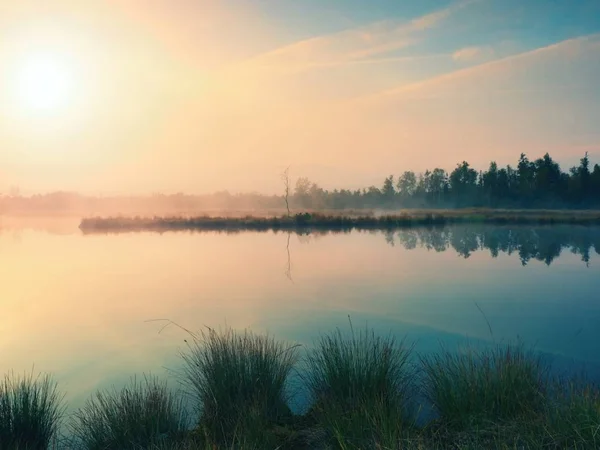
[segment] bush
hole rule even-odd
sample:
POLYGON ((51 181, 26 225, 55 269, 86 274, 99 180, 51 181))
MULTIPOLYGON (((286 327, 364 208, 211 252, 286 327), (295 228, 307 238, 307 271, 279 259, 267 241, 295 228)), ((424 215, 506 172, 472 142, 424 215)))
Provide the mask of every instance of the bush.
POLYGON ((177 442, 188 429, 187 416, 184 403, 181 397, 169 390, 167 384, 154 377, 144 377, 144 382, 139 382, 134 378, 130 386, 126 386, 119 391, 98 391, 75 415, 75 422, 71 428, 77 445, 89 450, 116 448, 123 449, 146 448, 164 441, 177 442))

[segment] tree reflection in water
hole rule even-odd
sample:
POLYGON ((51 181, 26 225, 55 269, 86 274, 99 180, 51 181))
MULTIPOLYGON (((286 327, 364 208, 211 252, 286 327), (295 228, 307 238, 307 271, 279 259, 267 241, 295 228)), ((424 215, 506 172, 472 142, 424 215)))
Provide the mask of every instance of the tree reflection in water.
POLYGON ((393 246, 397 243, 401 244, 405 249, 423 248, 441 253, 451 248, 464 258, 468 258, 474 251, 489 250, 492 257, 497 257, 501 252, 510 255, 517 254, 523 266, 531 260, 541 261, 549 265, 566 250, 581 256, 581 260, 589 266, 590 254, 594 251, 600 255, 600 227, 569 226, 520 227, 508 226, 460 226, 437 228, 415 228, 385 232, 385 241, 393 246))

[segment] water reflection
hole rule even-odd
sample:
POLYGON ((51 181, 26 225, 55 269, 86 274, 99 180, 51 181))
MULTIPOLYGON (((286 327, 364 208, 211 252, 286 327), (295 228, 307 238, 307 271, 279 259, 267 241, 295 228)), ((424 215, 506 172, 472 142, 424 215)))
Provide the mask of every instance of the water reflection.
POLYGON ((288 233, 287 238, 286 246, 287 258, 287 264, 285 272, 286 277, 292 282, 293 282, 292 273, 291 258, 290 247, 290 243, 291 233, 288 233))
POLYGON ((187 336, 172 328, 158 334, 162 324, 147 320, 167 318, 195 331, 203 326, 244 328, 270 333, 281 339, 310 345, 321 332, 347 326, 349 313, 355 325, 367 323, 379 333, 393 332, 417 342, 419 351, 436 351, 441 341, 450 346, 474 339, 489 341, 492 334, 478 307, 484 312, 497 341, 519 338, 570 366, 575 361, 600 366, 598 347, 600 340, 599 266, 595 263, 600 245, 600 228, 572 227, 517 227, 463 226, 383 232, 317 233, 299 235, 248 232, 231 235, 209 232, 138 233, 82 236, 76 222, 71 225, 8 227, 0 235, 0 372, 35 370, 53 372, 67 392, 71 406, 80 405, 94 389, 127 382, 132 375, 150 372, 160 375, 163 368, 178 369, 178 352, 187 336), (22 240, 12 239, 18 229, 22 240), (589 270, 580 261, 590 262, 589 270))
MULTIPOLYGON (((234 235, 249 233, 260 234, 286 234, 288 261, 285 274, 291 281, 291 268, 289 242, 292 234, 296 234, 300 242, 305 244, 324 236, 335 234, 358 234, 383 235, 387 244, 393 247, 398 244, 408 250, 420 248, 437 252, 443 252, 451 248, 462 257, 468 258, 476 251, 488 250, 494 259, 501 253, 518 256, 523 266, 533 259, 549 265, 566 250, 581 257, 582 262, 589 266, 591 252, 600 253, 600 227, 588 226, 552 225, 534 227, 528 226, 454 225, 440 227, 418 227, 405 229, 384 231, 380 230, 361 231, 357 230, 308 230, 300 232, 295 231, 259 230, 250 231, 238 230, 218 230, 210 231, 194 230, 149 232, 155 234, 200 234, 204 233, 234 235)), ((135 231, 127 232, 95 232, 89 234, 113 235, 139 233, 135 231)))
POLYGON ((592 227, 553 226, 532 228, 532 227, 457 226, 444 228, 422 228, 385 232, 385 240, 389 245, 394 246, 398 243, 408 250, 414 249, 418 247, 437 252, 443 252, 451 248, 462 257, 469 258, 474 252, 488 250, 493 258, 497 258, 500 252, 510 255, 517 254, 523 266, 527 265, 530 260, 537 260, 549 265, 565 250, 580 256, 582 261, 588 265, 590 261, 590 254, 594 251, 600 255, 600 228, 592 227))

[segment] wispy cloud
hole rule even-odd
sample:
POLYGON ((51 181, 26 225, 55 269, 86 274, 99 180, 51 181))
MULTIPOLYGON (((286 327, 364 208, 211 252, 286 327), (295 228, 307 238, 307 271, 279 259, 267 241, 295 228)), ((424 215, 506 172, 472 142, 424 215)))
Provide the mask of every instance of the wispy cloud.
MULTIPOLYGON (((423 37, 425 31, 437 27, 457 11, 479 1, 480 0, 468 0, 453 4, 448 7, 408 21, 392 20, 381 21, 331 34, 306 39, 260 55, 244 62, 245 67, 251 67, 271 71, 296 72, 329 65, 351 64, 355 62, 388 54, 411 46, 419 42, 423 37)), ((375 59, 374 62, 378 62, 382 59, 375 59)))
MULTIPOLYGON (((543 47, 520 53, 515 55, 497 59, 441 75, 432 78, 398 87, 369 97, 370 98, 387 98, 415 92, 420 92, 427 96, 436 88, 442 88, 465 80, 465 86, 477 89, 480 85, 470 82, 474 77, 484 81, 492 79, 489 77, 519 72, 530 66, 540 67, 549 62, 560 60, 567 62, 571 59, 586 53, 596 53, 600 47, 600 33, 566 40, 543 47)), ((503 85, 496 80, 491 84, 494 89, 503 89, 503 85)), ((464 51, 468 56, 473 56, 476 51, 464 51)), ((533 89, 539 90, 541 85, 534 85, 533 89)), ((518 90, 530 89, 520 85, 518 90)), ((490 83, 486 82, 486 87, 490 87, 490 83)), ((561 86, 552 86, 553 90, 561 86)))
POLYGON ((455 56, 448 48, 455 36, 454 32, 472 11, 456 14, 450 9, 402 23, 387 21, 296 43, 245 61, 229 72, 230 78, 219 78, 222 96, 201 100, 207 111, 199 121, 197 112, 185 115, 193 119, 194 137, 204 147, 225 152, 229 160, 243 160, 251 153, 260 173, 278 173, 278 168, 266 169, 274 164, 304 167, 308 175, 331 181, 334 174, 309 168, 310 164, 339 167, 349 177, 368 185, 371 174, 387 173, 390 166, 423 170, 433 159, 440 167, 451 168, 459 160, 466 159, 481 167, 491 159, 508 164, 522 150, 536 154, 547 150, 549 145, 561 145, 556 155, 580 154, 572 145, 595 145, 597 138, 587 136, 595 125, 593 118, 598 116, 597 93, 592 92, 598 73, 599 39, 593 35, 564 41, 546 47, 524 51, 526 42, 502 41, 493 43, 493 61, 485 60, 486 52, 492 53, 476 35, 466 41, 478 45, 474 50, 454 43, 455 56), (387 49, 413 45, 423 39, 423 45, 406 52, 392 52, 387 49), (441 47, 438 42, 447 38, 441 47))
POLYGON ((495 53, 494 49, 490 46, 471 46, 469 47, 465 47, 456 51, 452 54, 452 58, 456 61, 461 62, 469 62, 487 60, 492 58, 495 53))

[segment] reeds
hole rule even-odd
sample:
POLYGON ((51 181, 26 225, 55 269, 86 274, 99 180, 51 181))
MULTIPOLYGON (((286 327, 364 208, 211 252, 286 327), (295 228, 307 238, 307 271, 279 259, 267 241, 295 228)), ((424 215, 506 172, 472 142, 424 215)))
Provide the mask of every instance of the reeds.
POLYGON ((90 450, 147 448, 164 442, 175 443, 183 438, 188 429, 189 424, 184 402, 181 396, 169 389, 166 383, 151 376, 145 376, 141 382, 134 378, 131 383, 120 390, 99 391, 79 410, 75 414, 75 419, 71 427, 74 440, 71 447, 90 450))
POLYGON ((187 217, 94 217, 81 219, 80 228, 84 233, 151 231, 159 232, 183 230, 210 231, 289 231, 304 232, 308 230, 324 231, 383 230, 406 228, 417 226, 440 226, 465 223, 504 224, 578 224, 587 225, 600 224, 600 211, 591 211, 503 210, 475 209, 457 210, 408 210, 394 214, 353 216, 340 214, 306 213, 298 213, 289 217, 285 216, 264 217, 258 216, 232 217, 215 217, 209 216, 187 217))
POLYGON ((0 383, 0 450, 14 450, 21 449, 38 450, 47 449, 58 437, 59 426, 64 413, 63 396, 59 392, 56 384, 49 375, 40 375, 34 378, 33 374, 21 376, 16 376, 11 373, 6 375, 0 383))

